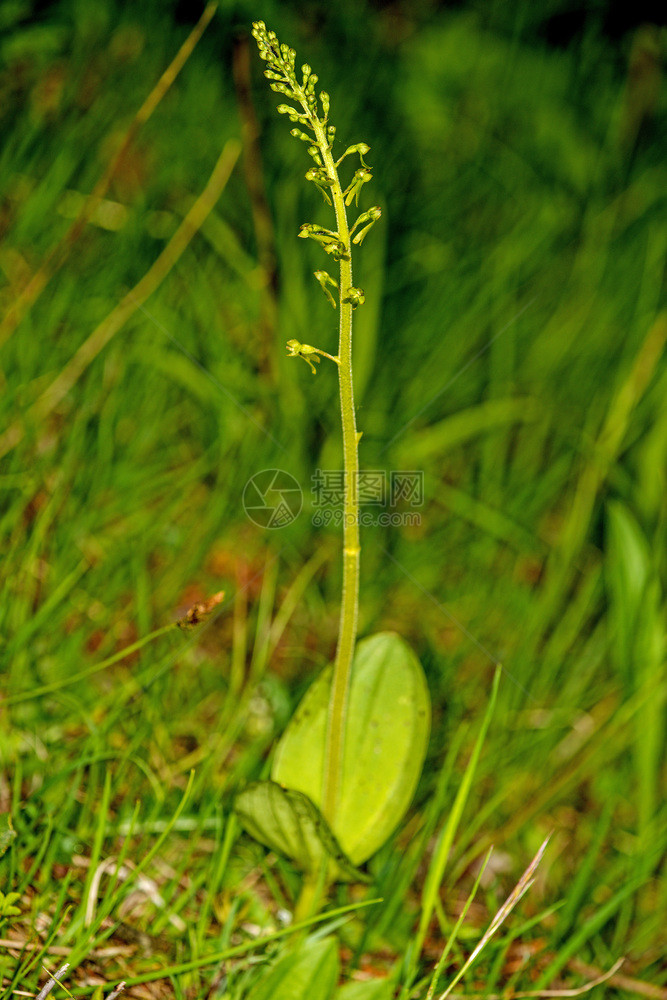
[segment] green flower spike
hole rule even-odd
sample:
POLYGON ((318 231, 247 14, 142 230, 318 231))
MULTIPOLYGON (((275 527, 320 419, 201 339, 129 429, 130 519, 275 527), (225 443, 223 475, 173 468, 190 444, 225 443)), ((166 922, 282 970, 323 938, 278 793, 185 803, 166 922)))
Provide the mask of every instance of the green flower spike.
POLYGON ((334 309, 336 308, 336 302, 332 294, 327 286, 328 285, 338 288, 338 282, 334 279, 324 270, 318 270, 313 273, 334 309))

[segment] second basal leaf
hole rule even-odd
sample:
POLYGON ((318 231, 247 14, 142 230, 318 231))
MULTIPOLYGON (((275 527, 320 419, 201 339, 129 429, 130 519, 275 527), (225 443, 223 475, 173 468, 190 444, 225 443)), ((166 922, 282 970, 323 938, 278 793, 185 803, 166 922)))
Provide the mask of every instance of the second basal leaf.
POLYGON ((258 781, 250 784, 236 797, 234 808, 245 830, 258 841, 268 847, 290 858, 297 866, 310 875, 316 875, 325 864, 332 879, 338 881, 367 881, 367 876, 357 870, 343 852, 317 806, 301 791, 285 788, 273 781, 258 781))

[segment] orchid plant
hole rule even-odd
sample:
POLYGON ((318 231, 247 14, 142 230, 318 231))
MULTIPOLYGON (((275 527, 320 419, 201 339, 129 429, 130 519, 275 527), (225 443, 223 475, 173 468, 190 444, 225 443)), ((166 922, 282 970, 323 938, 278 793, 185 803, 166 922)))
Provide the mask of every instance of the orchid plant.
POLYGON ((378 205, 361 211, 350 225, 347 210, 358 207, 360 195, 373 176, 366 159, 371 147, 359 141, 336 155, 336 129, 329 119, 330 101, 327 91, 317 89, 318 77, 307 63, 297 73, 295 53, 259 20, 252 28, 271 88, 287 100, 276 109, 294 125, 290 133, 305 145, 312 164, 304 174, 334 211, 334 229, 307 222, 300 227, 299 237, 313 240, 338 267, 337 278, 320 268, 313 275, 339 318, 338 355, 291 338, 287 343, 288 355, 304 359, 314 375, 323 357, 334 364, 338 375, 344 463, 343 582, 338 640, 334 662, 315 679, 275 749, 270 780, 252 783, 237 796, 235 809, 245 829, 261 843, 291 858, 305 873, 304 896, 313 903, 314 885, 321 891, 330 881, 368 878, 358 868, 385 842, 409 806, 423 765, 430 729, 430 699, 422 667, 409 646, 395 633, 377 633, 357 642, 360 554, 358 483, 360 433, 356 427, 352 354, 354 311, 365 303, 364 291, 353 282, 353 254, 382 215, 378 205), (339 171, 347 168, 354 156, 360 162, 345 185, 339 171))

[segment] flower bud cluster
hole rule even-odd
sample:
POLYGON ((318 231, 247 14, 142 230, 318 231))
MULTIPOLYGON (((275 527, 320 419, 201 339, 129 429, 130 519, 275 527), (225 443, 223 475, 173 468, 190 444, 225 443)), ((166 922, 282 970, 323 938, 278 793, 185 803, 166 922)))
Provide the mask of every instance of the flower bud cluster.
POLYGON ((258 45, 260 58, 267 63, 267 75, 273 74, 270 78, 284 81, 296 85, 295 63, 296 55, 295 50, 284 44, 279 43, 275 32, 268 31, 263 21, 253 22, 252 33, 258 45))
MULTIPOLYGON (((295 69, 296 52, 288 46, 280 43, 274 31, 268 31, 263 21, 257 21, 253 23, 252 33, 257 43, 260 57, 268 65, 264 72, 269 81, 271 89, 290 98, 303 107, 305 111, 298 111, 294 108, 283 104, 278 107, 279 113, 288 115, 291 121, 302 124, 314 131, 316 125, 324 127, 327 123, 330 101, 329 96, 324 90, 318 95, 322 106, 322 118, 318 113, 316 90, 318 77, 307 63, 301 66, 302 82, 298 81, 295 69)), ((328 141, 332 143, 335 132, 330 126, 328 130, 328 141)), ((304 139, 305 133, 293 129, 292 134, 304 139)), ((305 137, 305 141, 312 142, 312 137, 305 137)))
MULTIPOLYGON (((291 135, 307 144, 309 155, 314 163, 305 174, 305 178, 316 185, 329 205, 336 199, 342 198, 346 207, 350 207, 353 201, 358 205, 361 190, 373 177, 372 171, 364 159, 371 149, 366 143, 360 142, 347 147, 344 153, 333 163, 330 155, 337 131, 329 122, 330 98, 326 91, 316 92, 318 77, 307 62, 301 66, 298 80, 295 68, 296 51, 278 42, 275 32, 268 31, 263 20, 253 23, 252 33, 257 42, 260 56, 266 64, 265 73, 273 90, 285 95, 297 105, 281 104, 276 109, 298 127, 290 129, 291 135), (343 190, 336 170, 346 157, 357 154, 362 165, 356 169, 348 186, 343 190), (318 95, 321 109, 318 113, 318 95)), ((303 224, 298 236, 312 239, 337 262, 350 260, 350 246, 342 240, 339 233, 313 224, 303 224)), ((349 232, 353 244, 360 245, 371 228, 381 215, 381 207, 375 206, 360 214, 349 232)), ((333 308, 338 306, 330 288, 338 289, 338 284, 326 271, 317 270, 315 276, 333 308)), ((365 302, 363 289, 349 287, 339 292, 340 301, 355 308, 365 302)), ((291 340, 288 344, 288 353, 303 357, 312 365, 310 359, 317 361, 318 350, 291 340)), ((337 213, 341 207, 337 200, 337 213)))

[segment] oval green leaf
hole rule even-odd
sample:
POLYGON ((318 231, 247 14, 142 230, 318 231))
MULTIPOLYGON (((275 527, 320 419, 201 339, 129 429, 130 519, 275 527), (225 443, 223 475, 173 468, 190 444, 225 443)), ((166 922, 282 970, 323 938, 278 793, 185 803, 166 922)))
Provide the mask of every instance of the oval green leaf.
MULTIPOLYGON (((397 634, 387 632, 373 635, 361 641, 356 648, 350 685, 341 794, 338 814, 330 825, 345 855, 355 864, 361 864, 383 844, 403 816, 412 798, 423 764, 430 731, 430 698, 422 667, 412 650, 397 634)), ((271 776, 280 785, 303 792, 319 807, 322 803, 325 737, 332 671, 329 665, 310 687, 277 746, 271 776)))
POLYGON ((249 784, 235 799, 234 809, 245 830, 255 839, 269 848, 287 856, 301 868, 310 873, 317 874, 325 863, 332 862, 331 878, 340 881, 368 881, 368 877, 357 870, 341 849, 320 811, 305 794, 297 790, 284 788, 272 781, 260 781, 249 784))

